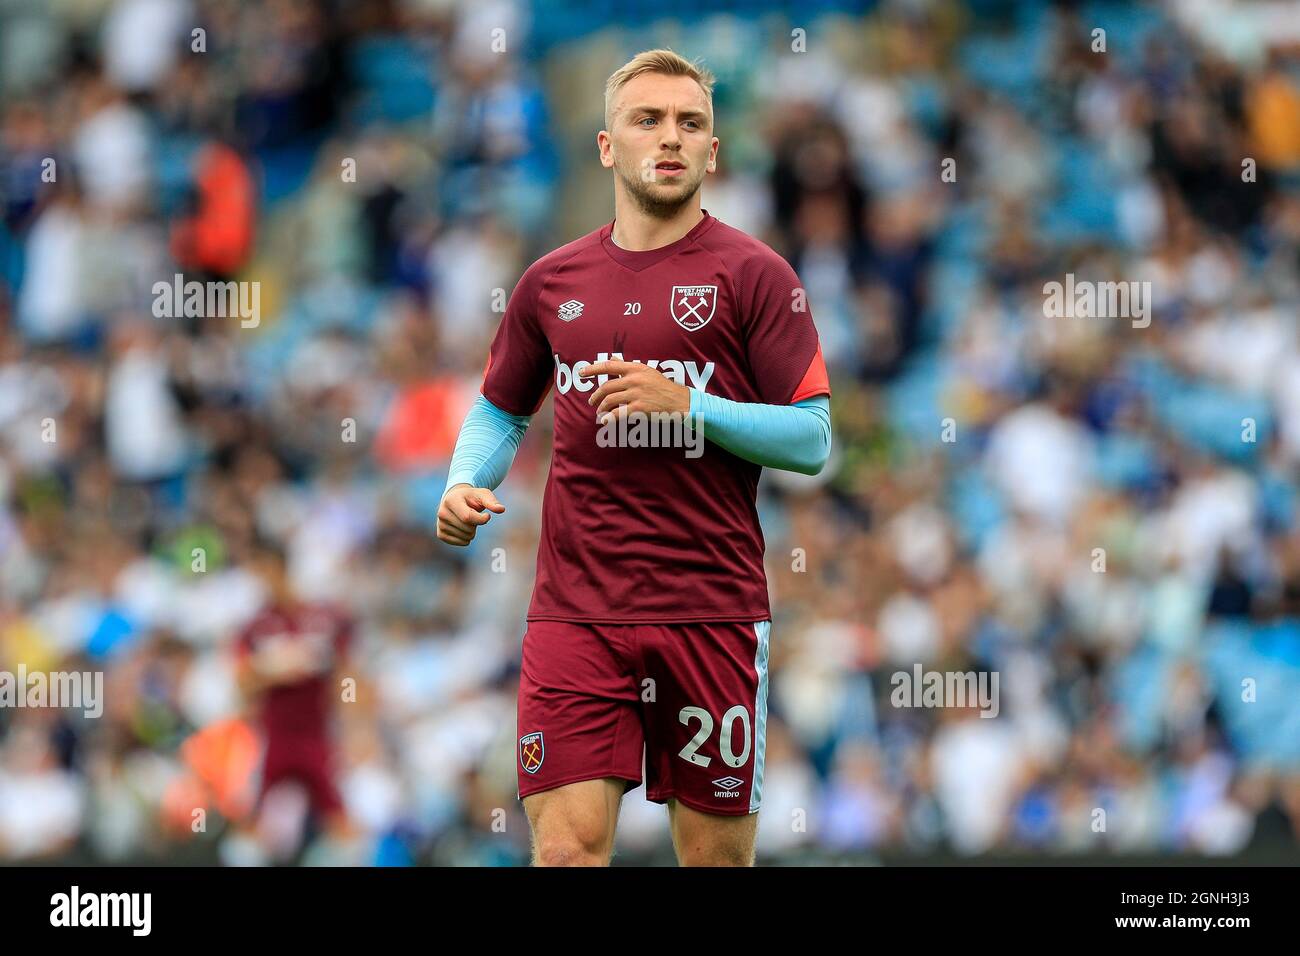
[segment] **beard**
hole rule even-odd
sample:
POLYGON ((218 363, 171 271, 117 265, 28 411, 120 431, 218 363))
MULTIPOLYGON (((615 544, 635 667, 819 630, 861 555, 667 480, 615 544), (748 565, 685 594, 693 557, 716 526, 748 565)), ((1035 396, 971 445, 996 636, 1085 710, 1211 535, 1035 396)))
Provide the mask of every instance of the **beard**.
POLYGON ((639 175, 631 174, 616 162, 616 171, 628 194, 644 213, 657 219, 670 219, 700 190, 704 176, 703 169, 689 181, 681 182, 670 180, 665 183, 643 181, 639 175))

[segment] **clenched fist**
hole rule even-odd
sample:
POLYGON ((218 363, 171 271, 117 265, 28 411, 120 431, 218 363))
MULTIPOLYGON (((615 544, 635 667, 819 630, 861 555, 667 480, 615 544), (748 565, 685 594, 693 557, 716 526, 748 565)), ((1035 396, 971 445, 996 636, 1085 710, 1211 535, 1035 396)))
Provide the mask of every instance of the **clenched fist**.
POLYGON ((465 482, 449 488, 442 501, 438 513, 437 535, 440 540, 454 546, 467 546, 474 537, 478 527, 488 522, 492 516, 488 512, 500 514, 506 509, 497 499, 491 490, 484 488, 475 488, 465 482))

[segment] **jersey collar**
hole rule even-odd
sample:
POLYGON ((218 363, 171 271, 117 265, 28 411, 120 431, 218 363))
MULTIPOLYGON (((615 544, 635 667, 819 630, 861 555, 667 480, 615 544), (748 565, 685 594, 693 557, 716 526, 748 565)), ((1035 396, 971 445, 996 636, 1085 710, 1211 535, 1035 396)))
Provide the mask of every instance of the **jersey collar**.
POLYGON ((601 229, 600 236, 601 245, 612 259, 630 270, 641 271, 676 254, 694 242, 716 221, 706 210, 702 208, 702 218, 690 231, 672 243, 652 250, 636 251, 625 250, 615 244, 612 239, 612 231, 615 220, 612 220, 601 229))

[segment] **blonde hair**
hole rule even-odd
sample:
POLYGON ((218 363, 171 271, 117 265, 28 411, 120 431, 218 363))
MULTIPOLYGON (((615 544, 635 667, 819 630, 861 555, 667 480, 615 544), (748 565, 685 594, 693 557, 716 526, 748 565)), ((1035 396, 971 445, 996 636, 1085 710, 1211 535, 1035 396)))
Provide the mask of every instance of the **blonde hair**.
POLYGON ((716 77, 708 68, 690 61, 673 51, 665 48, 640 52, 612 74, 607 80, 605 90, 605 118, 606 130, 612 125, 611 104, 616 93, 629 82, 642 74, 655 73, 673 76, 686 76, 696 81, 705 93, 711 118, 712 112, 712 92, 716 77))

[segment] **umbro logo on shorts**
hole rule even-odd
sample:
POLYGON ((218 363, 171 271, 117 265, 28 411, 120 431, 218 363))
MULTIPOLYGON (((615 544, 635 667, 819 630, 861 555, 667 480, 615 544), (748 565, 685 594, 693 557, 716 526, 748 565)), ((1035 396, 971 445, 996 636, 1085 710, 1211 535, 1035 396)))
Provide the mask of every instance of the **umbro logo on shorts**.
POLYGON ((521 737, 519 743, 520 763, 524 771, 530 774, 536 774, 542 765, 545 756, 543 734, 542 732, 534 732, 521 737))
POLYGON ((716 787, 722 788, 714 792, 714 797, 738 797, 741 795, 738 788, 744 784, 744 780, 731 776, 728 776, 711 781, 716 787))

